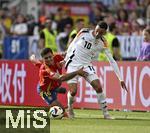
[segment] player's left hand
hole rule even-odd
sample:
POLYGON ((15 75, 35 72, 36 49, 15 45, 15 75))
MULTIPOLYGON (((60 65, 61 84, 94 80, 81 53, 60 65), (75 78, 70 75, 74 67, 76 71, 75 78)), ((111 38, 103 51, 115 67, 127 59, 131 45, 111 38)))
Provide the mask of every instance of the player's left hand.
POLYGON ((127 93, 128 91, 128 90, 124 82, 125 81, 120 81, 122 89, 123 88, 127 93))

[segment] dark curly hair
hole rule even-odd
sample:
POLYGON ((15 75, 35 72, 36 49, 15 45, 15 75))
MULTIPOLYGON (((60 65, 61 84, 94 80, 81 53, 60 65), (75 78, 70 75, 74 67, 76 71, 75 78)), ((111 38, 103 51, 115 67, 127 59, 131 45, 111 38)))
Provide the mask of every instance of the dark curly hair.
POLYGON ((41 55, 43 57, 50 52, 51 53, 53 54, 52 50, 49 48, 44 48, 43 50, 42 48, 41 55))

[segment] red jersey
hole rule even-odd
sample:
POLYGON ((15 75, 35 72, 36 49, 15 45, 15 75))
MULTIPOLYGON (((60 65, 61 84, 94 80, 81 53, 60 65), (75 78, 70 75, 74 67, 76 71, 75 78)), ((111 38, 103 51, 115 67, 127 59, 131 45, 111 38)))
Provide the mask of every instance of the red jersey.
POLYGON ((38 82, 40 82, 40 86, 43 92, 44 91, 50 91, 60 86, 61 85, 60 82, 56 81, 58 80, 53 80, 52 77, 57 73, 62 74, 62 67, 60 65, 60 60, 61 62, 64 58, 60 55, 54 55, 54 65, 52 65, 48 66, 43 63, 37 63, 36 65, 40 67, 39 74, 40 81, 38 82))

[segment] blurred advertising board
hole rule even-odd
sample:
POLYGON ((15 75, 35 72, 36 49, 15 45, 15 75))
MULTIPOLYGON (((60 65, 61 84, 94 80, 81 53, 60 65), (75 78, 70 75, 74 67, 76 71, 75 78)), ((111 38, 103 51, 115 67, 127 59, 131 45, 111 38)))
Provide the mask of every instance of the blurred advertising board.
POLYGON ((25 106, 23 105, 36 106, 42 106, 46 105, 43 101, 38 95, 36 89, 36 88, 38 84, 38 68, 36 68, 33 64, 28 61, 24 61, 20 60, 10 61, 4 60, 3 62, 1 59, 0 64, 0 104, 5 105, 20 105, 25 106))
POLYGON ((133 59, 136 59, 138 57, 142 42, 143 42, 143 37, 141 36, 117 36, 118 40, 119 40, 120 44, 121 55, 123 59, 131 59, 129 58, 133 59))
MULTIPOLYGON (((107 98, 108 106, 109 109, 118 109, 123 110, 121 109, 136 110, 150 110, 150 62, 118 62, 121 74, 126 84, 128 89, 128 93, 127 93, 120 87, 120 83, 113 71, 113 68, 106 62, 100 62, 98 63, 94 63, 94 66, 99 78, 102 85, 107 98)), ((88 83, 86 82, 81 78, 78 90, 78 95, 76 98, 76 102, 75 107, 80 108, 99 108, 97 101, 96 93, 88 83)))
POLYGON ((28 52, 29 50, 28 45, 29 47, 28 41, 28 37, 26 36, 14 36, 16 37, 12 36, 8 36, 4 38, 4 58, 7 59, 28 59, 28 52))
POLYGON ((35 54, 37 58, 40 58, 40 49, 38 47, 39 36, 14 36, 16 37, 12 36, 7 36, 6 38, 5 36, 3 43, 4 41, 4 59, 14 59, 12 60, 19 59, 27 59, 33 54, 35 54))
MULTIPOLYGON (((102 85, 107 98, 108 106, 109 109, 116 109, 141 110, 150 111, 150 62, 119 62, 119 68, 122 76, 126 84, 128 89, 128 93, 121 89, 120 84, 116 76, 113 71, 112 67, 106 62, 95 62, 94 64, 95 70, 98 74, 98 76, 102 85)), ((36 90, 38 83, 38 69, 33 64, 28 61, 11 61, 1 60, 0 63, 0 105, 6 105, 39 106, 47 106, 40 96, 38 95, 36 90)), ((76 97, 76 101, 74 105, 75 108, 83 108, 98 109, 99 107, 97 103, 96 93, 88 83, 80 77, 78 87, 78 92, 76 97)), ((66 95, 59 94, 59 99, 65 107, 67 104, 67 99, 66 95)), ((62 85, 67 88, 66 82, 62 85)))

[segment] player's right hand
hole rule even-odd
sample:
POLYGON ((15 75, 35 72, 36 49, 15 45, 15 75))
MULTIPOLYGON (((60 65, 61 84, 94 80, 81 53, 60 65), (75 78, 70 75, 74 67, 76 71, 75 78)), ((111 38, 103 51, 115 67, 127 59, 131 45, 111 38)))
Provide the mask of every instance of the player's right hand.
POLYGON ((128 91, 128 90, 124 82, 125 81, 120 81, 121 87, 125 90, 126 90, 127 93, 128 91))
POLYGON ((88 73, 83 70, 84 68, 83 67, 77 71, 78 75, 79 75, 83 77, 87 77, 88 75, 88 73))

